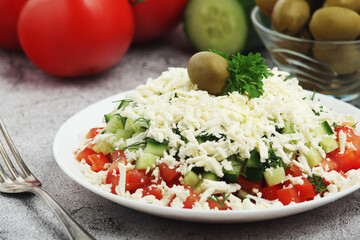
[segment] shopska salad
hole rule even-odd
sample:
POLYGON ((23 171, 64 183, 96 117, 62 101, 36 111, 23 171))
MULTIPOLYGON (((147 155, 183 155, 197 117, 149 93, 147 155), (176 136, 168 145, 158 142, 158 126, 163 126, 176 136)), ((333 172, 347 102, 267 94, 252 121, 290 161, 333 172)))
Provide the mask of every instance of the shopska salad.
POLYGON ((214 51, 198 53, 191 58, 187 68, 171 68, 156 79, 149 79, 145 85, 140 85, 123 99, 114 103, 114 110, 104 116, 104 125, 91 128, 84 139, 83 144, 76 153, 76 159, 81 162, 81 168, 84 178, 91 183, 107 191, 122 197, 157 205, 178 208, 237 210, 275 207, 317 199, 343 190, 360 182, 360 137, 356 129, 356 121, 350 116, 338 115, 322 106, 298 85, 298 81, 276 68, 269 70, 259 54, 225 56, 214 51))

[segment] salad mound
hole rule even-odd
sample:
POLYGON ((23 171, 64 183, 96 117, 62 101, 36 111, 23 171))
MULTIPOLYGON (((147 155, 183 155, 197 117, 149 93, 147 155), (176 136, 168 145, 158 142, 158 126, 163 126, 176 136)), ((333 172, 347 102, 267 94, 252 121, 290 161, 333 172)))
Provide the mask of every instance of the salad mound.
POLYGON ((252 98, 248 95, 233 91, 226 94, 216 96, 198 88, 190 79, 186 68, 171 68, 156 79, 149 79, 146 84, 141 85, 114 104, 114 110, 104 116, 104 124, 91 129, 84 138, 83 144, 76 153, 76 157, 81 163, 81 168, 85 179, 106 191, 127 198, 157 205, 179 208, 233 210, 277 207, 323 197, 340 191, 360 182, 360 137, 357 132, 355 121, 352 117, 336 114, 322 106, 298 85, 298 81, 287 73, 274 68, 262 80, 262 95, 252 98))

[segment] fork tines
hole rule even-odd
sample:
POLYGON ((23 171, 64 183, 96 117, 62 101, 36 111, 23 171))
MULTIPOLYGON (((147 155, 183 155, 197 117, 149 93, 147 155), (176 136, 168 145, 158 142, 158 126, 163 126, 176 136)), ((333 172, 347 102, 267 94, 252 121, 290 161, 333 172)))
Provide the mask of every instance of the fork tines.
MULTIPOLYGON (((1 117, 0 118, 0 128, 7 143, 12 153, 12 154, 19 166, 24 175, 25 178, 32 177, 33 177, 33 175, 24 162, 9 135, 9 134, 1 117)), ((12 177, 15 179, 21 178, 21 176, 16 169, 7 153, 5 148, 1 141, 0 142, 0 153, 12 177)), ((3 167, 0 164, 0 176, 4 182, 5 181, 10 180, 5 171, 3 167)))

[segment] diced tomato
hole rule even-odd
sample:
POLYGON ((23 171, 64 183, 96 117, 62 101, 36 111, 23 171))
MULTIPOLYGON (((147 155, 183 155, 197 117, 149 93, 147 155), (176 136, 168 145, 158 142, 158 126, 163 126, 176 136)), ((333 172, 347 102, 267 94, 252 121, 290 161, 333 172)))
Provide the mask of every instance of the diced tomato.
POLYGON ((95 137, 103 128, 91 128, 87 134, 86 137, 87 139, 91 139, 95 137))
POLYGON ((271 186, 267 186, 260 189, 261 194, 262 192, 262 197, 268 200, 274 200, 278 198, 277 195, 277 191, 281 189, 282 189, 282 184, 276 184, 278 185, 271 186))
POLYGON ((88 159, 89 162, 88 162, 91 167, 91 170, 97 172, 104 170, 107 170, 104 167, 105 164, 110 162, 104 154, 100 153, 95 153, 97 154, 88 155, 87 159, 88 159))
MULTIPOLYGON (((131 169, 126 172, 126 190, 132 192, 138 189, 138 188, 142 188, 150 184, 153 178, 150 173, 146 174, 145 170, 131 169)), ((120 175, 119 170, 119 166, 118 168, 119 163, 126 163, 126 157, 120 157, 115 161, 111 164, 110 168, 109 168, 106 180, 106 184, 112 184, 111 192, 115 194, 116 194, 115 188, 119 183, 120 175)))
POLYGON ((156 185, 153 184, 149 185, 143 188, 143 196, 151 195, 155 196, 158 200, 161 200, 163 196, 161 188, 160 188, 156 185))
POLYGON ((181 185, 181 183, 179 179, 181 175, 176 176, 175 178, 168 182, 166 182, 166 185, 171 188, 172 187, 175 185, 181 185))
POLYGON ((190 192, 190 196, 183 202, 184 206, 184 208, 188 208, 189 209, 193 208, 193 207, 195 203, 195 202, 199 202, 200 200, 200 196, 194 192, 195 191, 191 188, 187 188, 190 192))
MULTIPOLYGON (((225 210, 230 209, 226 204, 225 202, 224 204, 225 208, 220 204, 219 203, 209 199, 206 201, 209 205, 210 209, 213 209, 218 208, 218 210, 225 210)), ((219 200, 222 202, 223 204, 223 200, 219 200)))
MULTIPOLYGON (((113 167, 111 171, 109 169, 106 180, 106 184, 112 184, 111 191, 114 194, 116 194, 115 188, 119 183, 120 176, 118 167, 113 167)), ((113 162, 112 166, 114 164, 113 162)))
POLYGON ((289 174, 293 176, 294 177, 302 176, 302 170, 300 168, 293 164, 289 164, 289 166, 290 167, 286 168, 285 173, 287 175, 289 174))
POLYGON ((246 178, 240 175, 238 179, 238 184, 242 187, 240 188, 246 192, 251 193, 252 193, 254 189, 260 190, 262 184, 261 180, 260 182, 255 181, 251 181, 244 179, 246 178))
POLYGON ((127 162, 127 159, 125 154, 123 150, 118 150, 111 152, 108 157, 111 162, 116 162, 116 161, 124 163, 126 166, 127 162))
POLYGON ((171 199, 167 205, 168 207, 172 207, 171 206, 172 201, 176 198, 176 194, 174 194, 171 199))
POLYGON ((145 170, 133 169, 132 170, 128 170, 126 173, 126 190, 131 192, 135 191, 139 188, 142 188, 150 183, 153 178, 149 172, 147 175, 145 170))
POLYGON ((90 166, 92 164, 89 162, 88 161, 88 156, 91 155, 96 154, 96 152, 90 148, 87 147, 85 148, 81 151, 77 153, 76 158, 78 161, 82 161, 80 160, 85 159, 90 166))
POLYGON ((305 182, 301 185, 294 185, 295 190, 297 190, 297 192, 301 200, 302 201, 306 201, 314 199, 314 198, 316 194, 315 193, 313 184, 311 184, 309 180, 305 178, 303 178, 301 179, 305 182))
POLYGON ((178 172, 177 173, 176 168, 171 168, 165 163, 161 163, 158 165, 159 169, 161 178, 166 182, 170 182, 171 181, 177 177, 180 176, 180 172, 178 172))
POLYGON ((335 168, 333 170, 346 172, 352 169, 356 169, 360 168, 360 136, 356 134, 352 128, 348 127, 339 127, 335 129, 335 133, 336 131, 338 138, 339 136, 339 132, 342 131, 346 134, 346 142, 352 143, 352 144, 355 148, 356 149, 350 148, 346 148, 344 152, 345 153, 340 153, 340 149, 339 148, 327 154, 327 158, 329 158, 332 163, 330 164, 331 168, 335 168))
POLYGON ((280 201, 285 205, 287 205, 291 202, 295 202, 297 203, 301 202, 301 200, 297 192, 294 188, 284 188, 286 189, 281 189, 277 191, 277 196, 280 201))
POLYGON ((338 169, 337 162, 327 157, 328 158, 323 159, 320 164, 321 164, 322 168, 326 171, 329 172, 333 170, 337 171, 336 170, 338 169))

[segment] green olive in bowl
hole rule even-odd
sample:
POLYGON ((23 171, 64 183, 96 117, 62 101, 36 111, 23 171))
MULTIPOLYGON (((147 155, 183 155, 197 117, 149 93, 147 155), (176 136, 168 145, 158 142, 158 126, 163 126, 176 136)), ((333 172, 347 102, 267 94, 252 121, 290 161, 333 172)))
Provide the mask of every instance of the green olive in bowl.
POLYGON ((315 58, 324 63, 327 63, 332 71, 339 75, 351 74, 356 72, 360 67, 360 52, 358 48, 354 45, 349 44, 347 45, 315 44, 313 50, 313 54, 315 58))
POLYGON ((360 13, 360 1, 358 0, 327 0, 324 5, 324 7, 334 6, 343 7, 349 9, 350 9, 359 13, 360 13))
POLYGON ((256 4, 259 8, 261 12, 265 15, 269 17, 271 17, 273 9, 273 8, 275 4, 278 0, 255 0, 256 4))
POLYGON ((310 22, 309 27, 312 34, 315 39, 319 41, 348 41, 356 39, 360 34, 360 15, 352 10, 340 7, 325 7, 316 11, 313 15, 310 22))
POLYGON ((274 30, 292 36, 296 36, 301 33, 308 22, 310 18, 310 8, 308 4, 305 0, 278 0, 275 5, 272 14, 272 23, 274 30))
POLYGON ((227 83, 227 79, 230 73, 227 69, 228 65, 228 61, 221 56, 217 54, 212 52, 203 51, 195 54, 191 57, 188 63, 187 67, 187 71, 190 79, 192 83, 196 84, 200 90, 204 90, 211 94, 216 95, 222 95, 227 83))

